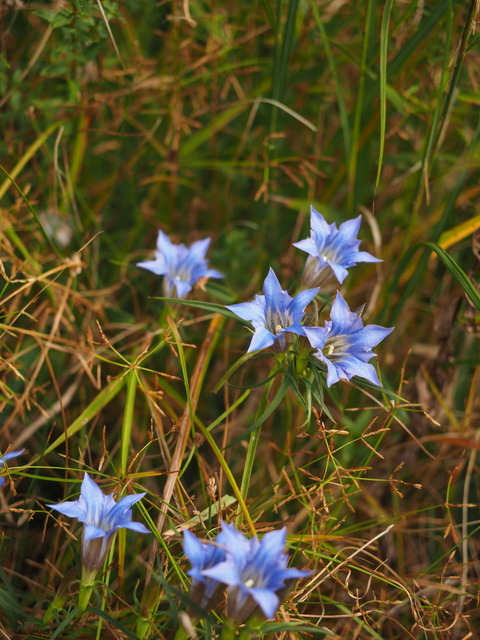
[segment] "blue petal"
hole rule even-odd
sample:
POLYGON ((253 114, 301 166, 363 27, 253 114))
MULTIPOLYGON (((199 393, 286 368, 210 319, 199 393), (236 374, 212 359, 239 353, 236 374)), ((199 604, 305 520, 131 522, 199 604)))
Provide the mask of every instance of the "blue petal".
POLYGON ((359 316, 351 312, 346 302, 340 292, 337 291, 336 297, 331 310, 332 328, 332 332, 336 335, 349 333, 349 329, 351 326, 353 319, 359 316))
POLYGON ((183 529, 183 546, 184 552, 193 567, 198 567, 203 568, 203 562, 205 557, 204 548, 204 544, 196 536, 186 529, 183 529))
MULTIPOLYGON (((327 386, 330 387, 341 379, 338 373, 342 373, 342 371, 337 369, 337 367, 328 359, 324 357, 320 358, 327 366, 327 386)), ((317 355, 319 358, 319 354, 314 354, 317 355)))
POLYGON ((265 300, 264 296, 256 296, 255 300, 251 302, 242 303, 231 305, 227 305, 226 308, 230 310, 243 320, 250 321, 255 321, 261 324, 265 324, 265 300))
POLYGON ((355 261, 358 262, 370 263, 383 262, 383 260, 378 258, 377 258, 369 253, 364 251, 360 251, 355 253, 355 261))
POLYGON ((222 543, 238 562, 242 563, 250 552, 253 544, 257 538, 249 539, 240 532, 236 530, 234 526, 223 522, 222 523, 221 539, 222 543))
POLYGON ((248 592, 258 604, 266 617, 270 618, 274 617, 276 611, 280 604, 278 596, 272 591, 268 589, 256 588, 249 588, 248 592))
POLYGON ((282 329, 282 333, 293 333, 301 336, 305 336, 305 330, 304 332, 305 327, 299 323, 296 323, 284 329, 282 329))
POLYGON ((341 242, 346 244, 349 243, 354 242, 358 239, 356 237, 359 231, 360 226, 361 222, 361 216, 356 217, 356 218, 348 220, 341 224, 338 230, 338 235, 341 239, 341 242))
POLYGON ((145 261, 137 263, 137 266, 148 270, 158 275, 166 275, 168 268, 163 261, 157 260, 151 260, 149 261, 145 261))
POLYGON ((159 231, 157 239, 157 249, 160 254, 165 257, 167 262, 172 262, 176 261, 180 250, 186 248, 184 244, 176 245, 170 241, 169 237, 163 232, 159 231))
POLYGON ((299 292, 294 298, 290 304, 289 308, 292 318, 294 324, 299 321, 303 318, 304 314, 305 307, 314 299, 320 289, 318 288, 309 289, 299 292))
POLYGON ((127 526, 122 523, 128 523, 131 519, 131 510, 132 506, 146 495, 145 493, 135 494, 126 496, 116 503, 114 505, 104 517, 105 528, 112 529, 119 526, 127 526))
POLYGON ((256 329, 248 349, 247 352, 248 353, 255 351, 260 350, 272 345, 277 339, 277 337, 265 328, 261 327, 256 329))
POLYGON ((106 537, 107 533, 102 529, 93 525, 86 524, 84 528, 84 540, 87 541, 94 539, 106 537))
POLYGON ((4 478, 0 478, 0 486, 4 486, 5 484, 5 480, 4 478))
POLYGON ((308 327, 304 326, 304 332, 310 343, 312 347, 321 350, 325 345, 327 339, 330 332, 327 328, 323 327, 308 327))
POLYGON ((176 290, 178 298, 183 298, 191 291, 192 287, 190 283, 180 280, 171 277, 167 275, 169 282, 176 290))
POLYGON ((285 564, 286 558, 283 553, 286 541, 286 526, 280 530, 270 531, 263 536, 258 549, 252 561, 254 568, 260 573, 267 574, 275 570, 278 564, 285 564))
POLYGON ((17 456, 22 454, 25 450, 23 447, 21 450, 15 451, 10 452, 3 455, 0 454, 0 466, 3 466, 4 462, 17 456))
POLYGON ((205 259, 205 255, 209 247, 212 238, 206 238, 201 240, 200 240, 193 243, 188 250, 191 258, 194 262, 199 262, 205 259))
POLYGON ((265 296, 265 306, 268 311, 278 310, 282 312, 285 308, 285 304, 291 300, 290 296, 282 290, 276 274, 271 267, 267 276, 265 279, 263 286, 263 292, 265 296))
POLYGON ((293 243, 293 246, 305 252, 310 255, 315 257, 319 254, 317 246, 314 240, 310 236, 310 238, 305 239, 295 243, 293 243))
POLYGON ((54 509, 59 512, 68 517, 76 518, 83 522, 85 518, 86 513, 84 508, 80 505, 79 506, 79 501, 67 501, 57 504, 47 504, 46 506, 54 509))
POLYGON ((282 571, 282 578, 285 582, 285 580, 302 579, 312 575, 313 572, 309 570, 302 570, 291 567, 293 568, 288 568, 282 571))
POLYGON ((311 229, 320 239, 325 240, 331 231, 333 227, 327 223, 322 215, 312 206, 310 208, 311 215, 310 222, 311 229))
POLYGON ((354 334, 354 339, 353 343, 355 347, 358 347, 370 349, 376 346, 392 332, 394 328, 385 328, 378 325, 372 325, 374 324, 366 326, 361 330, 354 334))
POLYGON ((348 360, 342 361, 342 365, 345 371, 348 375, 348 380, 355 375, 356 376, 361 377, 376 385, 380 386, 380 382, 375 368, 370 364, 362 362, 360 360, 352 358, 348 358, 348 360))
POLYGON ((121 525, 122 528, 126 528, 134 531, 138 533, 147 534, 152 532, 146 527, 146 526, 139 522, 134 521, 130 521, 121 525))
POLYGON ((130 511, 134 504, 143 498, 147 493, 136 493, 131 495, 126 496, 117 502, 110 510, 108 514, 108 519, 114 522, 120 518, 124 518, 127 511, 130 511))
POLYGON ((328 264, 332 270, 336 278, 340 284, 343 283, 343 282, 348 274, 348 270, 339 264, 334 262, 328 261, 328 264))
POLYGON ((85 523, 99 526, 102 520, 110 508, 114 503, 113 497, 110 497, 110 501, 106 501, 106 496, 91 478, 86 471, 84 477, 81 487, 81 493, 80 500, 85 506, 85 523))
POLYGON ((243 584, 236 564, 231 560, 226 560, 202 571, 203 576, 212 578, 229 586, 234 586, 239 584, 243 584))
POLYGON ((217 270, 213 269, 207 269, 204 274, 204 277, 213 278, 224 278, 224 274, 223 274, 217 270))

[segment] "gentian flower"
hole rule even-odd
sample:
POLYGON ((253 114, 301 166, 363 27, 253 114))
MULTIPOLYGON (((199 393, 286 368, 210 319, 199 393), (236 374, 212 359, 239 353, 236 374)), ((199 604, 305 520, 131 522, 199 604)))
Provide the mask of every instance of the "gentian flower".
POLYGON ((292 245, 309 254, 302 279, 302 283, 306 286, 314 286, 325 285, 333 275, 341 284, 348 273, 347 269, 359 262, 382 262, 367 252, 357 250, 361 242, 357 238, 362 216, 343 222, 338 229, 335 223, 329 224, 325 221, 324 217, 311 206, 311 236, 292 245))
POLYGON ((286 540, 286 528, 265 534, 260 541, 256 536, 248 539, 231 525, 222 523, 223 544, 226 548, 226 559, 211 568, 203 570, 202 574, 228 585, 227 614, 231 620, 242 624, 258 607, 266 618, 272 618, 280 604, 279 592, 285 589, 290 581, 307 576, 310 572, 287 567, 288 557, 284 552, 286 540))
POLYGON ((116 503, 113 496, 104 494, 86 472, 81 487, 80 498, 75 501, 67 501, 56 504, 46 505, 69 517, 74 517, 84 524, 82 547, 82 562, 84 570, 88 572, 96 572, 101 566, 112 540, 113 535, 119 528, 127 528, 140 533, 147 533, 151 532, 141 523, 132 521, 131 507, 147 494, 143 493, 126 496, 116 503))
POLYGON ((187 572, 192 579, 192 583, 189 594, 190 599, 198 605, 203 611, 208 611, 213 608, 220 597, 220 592, 223 588, 222 583, 212 578, 203 575, 203 571, 216 565, 226 559, 226 554, 222 531, 217 535, 214 542, 210 542, 204 543, 188 530, 184 530, 183 535, 184 535, 183 546, 185 554, 193 567, 187 572))
MULTIPOLYGON (((3 455, 0 454, 0 469, 3 465, 4 467, 5 462, 17 456, 22 454, 25 450, 26 449, 22 449, 18 451, 13 451, 9 453, 7 453, 3 455)), ((5 484, 5 478, 0 478, 0 486, 6 485, 5 484)))
POLYGON ((393 328, 386 328, 376 325, 364 325, 360 316, 350 310, 341 293, 337 292, 336 297, 331 309, 331 320, 325 322, 325 327, 305 327, 305 333, 312 347, 319 349, 314 355, 327 365, 327 383, 328 387, 342 379, 350 380, 355 375, 363 378, 376 385, 381 385, 375 369, 368 361, 377 355, 371 349, 393 331, 393 328))
POLYGON ((293 298, 286 292, 282 290, 274 271, 270 268, 269 272, 264 282, 263 289, 264 295, 257 295, 252 302, 236 304, 227 306, 231 311, 244 320, 251 321, 255 330, 248 352, 266 348, 272 345, 275 351, 280 352, 287 350, 291 338, 289 334, 294 333, 304 335, 304 328, 300 323, 305 315, 304 309, 313 299, 318 292, 318 288, 302 291, 293 298))
POLYGON ((164 275, 163 290, 165 297, 173 297, 184 298, 191 290, 194 284, 205 278, 222 278, 223 274, 216 270, 208 268, 208 261, 204 258, 212 239, 208 238, 195 242, 188 248, 183 244, 173 244, 165 233, 159 231, 157 242, 157 250, 155 254, 155 260, 151 260, 137 263, 137 266, 144 268, 158 275, 164 275))

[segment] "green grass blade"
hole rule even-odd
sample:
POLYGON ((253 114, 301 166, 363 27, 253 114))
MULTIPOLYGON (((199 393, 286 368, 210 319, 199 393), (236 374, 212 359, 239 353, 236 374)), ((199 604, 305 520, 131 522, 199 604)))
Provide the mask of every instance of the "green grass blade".
POLYGON ((443 249, 437 243, 428 242, 426 243, 422 243, 422 245, 429 248, 436 253, 444 265, 452 276, 460 286, 477 310, 480 311, 480 294, 475 286, 455 260, 443 249))
POLYGON ((375 190, 377 190, 380 180, 382 168, 385 142, 386 120, 387 79, 387 64, 388 42, 388 32, 391 12, 393 4, 393 0, 387 0, 383 12, 380 37, 380 139, 378 165, 376 180, 375 185, 375 190))
POLYGON ((347 166, 350 158, 351 150, 350 130, 348 120, 347 110, 340 81, 337 70, 334 57, 326 31, 315 0, 309 0, 313 15, 318 29, 321 35, 327 59, 335 85, 335 89, 339 112, 343 138, 346 164, 347 166))

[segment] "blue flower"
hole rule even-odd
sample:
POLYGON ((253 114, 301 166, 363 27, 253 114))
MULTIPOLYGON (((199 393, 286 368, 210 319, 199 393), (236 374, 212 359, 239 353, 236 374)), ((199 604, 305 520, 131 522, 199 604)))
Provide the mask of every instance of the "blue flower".
MULTIPOLYGON (((0 467, 4 466, 6 460, 7 461, 15 457, 22 454, 25 450, 26 449, 22 449, 18 451, 13 451, 9 453, 7 453, 3 455, 0 454, 0 467)), ((0 478, 0 486, 1 486, 5 485, 5 478, 0 478)))
POLYGON ((105 495, 86 472, 81 487, 80 498, 75 501, 67 501, 57 504, 46 505, 69 517, 76 518, 85 525, 83 530, 82 557, 83 567, 88 571, 97 571, 102 564, 111 542, 113 534, 120 528, 127 528, 140 533, 147 533, 151 532, 142 524, 131 520, 132 516, 131 507, 147 494, 143 493, 127 496, 116 502, 111 494, 105 495))
POLYGON ((382 262, 367 252, 357 250, 361 242, 357 238, 362 216, 343 222, 338 229, 335 223, 329 224, 325 221, 324 217, 311 206, 311 236, 292 245, 309 254, 305 268, 302 282, 307 286, 315 286, 324 285, 331 277, 332 273, 341 284, 348 273, 347 269, 359 262, 382 262))
POLYGON ((219 591, 224 587, 220 582, 204 575, 203 571, 216 565, 226 559, 226 554, 222 532, 217 535, 214 542, 210 542, 204 543, 188 530, 184 530, 183 535, 184 535, 183 546, 185 554, 193 567, 187 572, 192 579, 192 583, 189 595, 190 599, 206 612, 213 607, 220 596, 219 591))
POLYGON ((226 559, 212 567, 203 571, 203 575, 224 583, 229 587, 227 599, 227 612, 230 619, 239 623, 244 622, 259 607, 266 618, 272 618, 280 604, 279 591, 283 591, 292 580, 308 576, 310 572, 287 567, 288 557, 284 552, 286 540, 286 528, 265 534, 260 541, 256 536, 248 539, 231 525, 222 523, 222 541, 226 549, 226 559))
POLYGON ((184 298, 191 290, 194 284, 203 279, 210 278, 222 278, 223 274, 216 270, 208 268, 208 261, 204 258, 212 239, 208 238, 195 242, 188 248, 183 244, 178 245, 171 243, 167 235, 159 231, 157 242, 157 250, 155 254, 155 260, 151 260, 137 263, 137 266, 144 268, 158 275, 164 275, 163 290, 165 297, 173 297, 184 298))
POLYGON ((274 345, 274 350, 278 352, 285 351, 288 347, 291 338, 289 334, 294 333, 305 336, 303 327, 300 323, 305 314, 304 309, 313 299, 318 292, 318 288, 302 291, 293 298, 286 292, 282 290, 274 271, 271 267, 264 283, 263 289, 264 295, 257 295, 252 302, 238 304, 227 306, 231 311, 244 320, 251 321, 255 331, 247 352, 259 350, 274 345))
POLYGON ((361 317, 357 314, 351 311, 341 294, 338 291, 331 309, 331 320, 325 322, 325 327, 305 327, 305 333, 312 347, 319 349, 314 355, 327 365, 327 383, 328 387, 342 379, 350 380, 355 375, 363 378, 377 385, 381 385, 375 369, 368 361, 377 355, 371 349, 392 332, 394 328, 386 328, 376 325, 370 325, 364 326, 361 317))

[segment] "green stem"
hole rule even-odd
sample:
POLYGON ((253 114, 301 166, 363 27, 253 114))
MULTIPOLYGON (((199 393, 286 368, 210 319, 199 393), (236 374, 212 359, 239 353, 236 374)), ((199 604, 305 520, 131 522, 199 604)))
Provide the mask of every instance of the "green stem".
POLYGON ((78 599, 78 607, 82 612, 85 611, 89 603, 97 571, 88 571, 82 570, 82 574, 80 584, 78 599))
POLYGON ((228 624, 224 624, 220 636, 220 640, 231 640, 235 638, 236 633, 236 629, 228 624))
MULTIPOLYGON (((244 469, 240 489, 243 500, 246 501, 252 473, 259 438, 263 421, 259 422, 259 418, 264 414, 268 395, 275 377, 273 377, 271 381, 265 385, 255 416, 254 423, 255 426, 251 432, 246 456, 244 469)), ((236 519, 236 525, 237 529, 242 524, 243 516, 243 512, 239 507, 236 519)), ((269 377, 273 375, 278 366, 276 365, 269 377)))
POLYGON ((128 375, 127 395, 124 413, 124 417, 122 426, 121 443, 121 457, 119 474, 122 479, 127 475, 128 457, 130 449, 131 437, 133 422, 135 399, 138 380, 136 371, 133 368, 128 375))
POLYGON ((174 637, 174 640, 188 640, 192 637, 191 636, 183 627, 179 627, 174 637))

